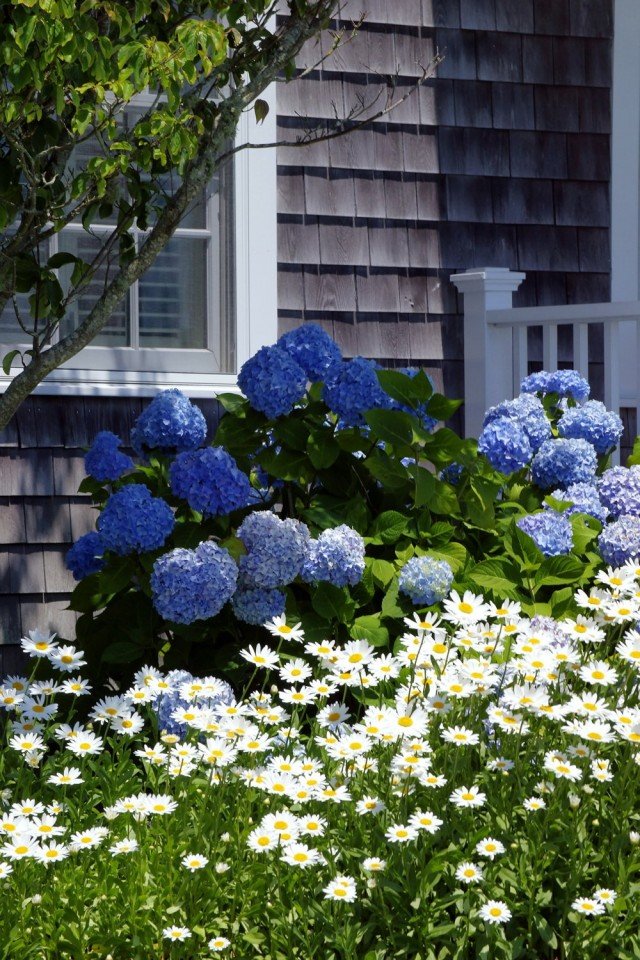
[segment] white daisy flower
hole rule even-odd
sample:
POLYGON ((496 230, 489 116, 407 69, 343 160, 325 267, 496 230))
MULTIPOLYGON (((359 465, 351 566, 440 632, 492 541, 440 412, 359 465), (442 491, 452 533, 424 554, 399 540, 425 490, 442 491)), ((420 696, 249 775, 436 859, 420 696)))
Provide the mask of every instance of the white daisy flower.
POLYGON ((572 909, 576 910, 579 913, 591 916, 602 915, 605 911, 605 905, 595 897, 578 897, 572 904, 572 909))
POLYGON ((171 926, 162 930, 163 938, 167 939, 174 942, 183 942, 192 936, 191 932, 188 927, 176 926, 171 926))
POLYGON ((479 911, 479 915, 482 919, 491 924, 499 924, 506 923, 511 918, 512 914, 508 907, 504 902, 495 900, 488 900, 479 911))
POLYGON ((335 878, 322 890, 325 895, 324 899, 338 901, 352 902, 356 900, 357 891, 355 881, 352 877, 343 875, 335 878))
POLYGON ((455 878, 466 884, 479 883, 483 878, 483 873, 481 868, 472 862, 465 861, 458 866, 455 873, 455 878))
POLYGON ((205 867, 209 861, 204 855, 191 853, 186 855, 185 855, 181 861, 182 866, 183 866, 192 873, 205 867))
POLYGON ((482 856, 485 856, 492 860, 498 855, 504 853, 505 849, 504 845, 499 841, 491 837, 488 837, 478 842, 475 848, 477 853, 482 856))

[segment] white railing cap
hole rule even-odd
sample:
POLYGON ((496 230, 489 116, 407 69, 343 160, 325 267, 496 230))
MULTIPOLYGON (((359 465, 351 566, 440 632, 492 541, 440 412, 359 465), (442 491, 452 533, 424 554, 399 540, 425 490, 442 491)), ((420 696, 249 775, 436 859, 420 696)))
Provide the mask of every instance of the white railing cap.
POLYGON ((490 292, 510 292, 515 291, 526 277, 526 273, 514 271, 504 267, 485 267, 470 269, 462 273, 451 275, 450 280, 461 293, 485 291, 490 292))

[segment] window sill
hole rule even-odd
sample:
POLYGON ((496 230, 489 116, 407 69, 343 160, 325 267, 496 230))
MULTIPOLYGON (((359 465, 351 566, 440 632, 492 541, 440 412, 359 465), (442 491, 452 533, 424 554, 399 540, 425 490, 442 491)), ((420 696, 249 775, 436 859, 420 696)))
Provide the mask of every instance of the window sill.
MULTIPOLYGON (((177 388, 191 398, 209 398, 223 392, 240 393, 235 374, 151 372, 129 371, 123 370, 105 371, 78 368, 74 369, 59 369, 53 372, 32 392, 36 395, 93 396, 126 396, 151 397, 161 390, 177 388)), ((0 393, 4 391, 11 381, 11 377, 0 374, 0 393)))

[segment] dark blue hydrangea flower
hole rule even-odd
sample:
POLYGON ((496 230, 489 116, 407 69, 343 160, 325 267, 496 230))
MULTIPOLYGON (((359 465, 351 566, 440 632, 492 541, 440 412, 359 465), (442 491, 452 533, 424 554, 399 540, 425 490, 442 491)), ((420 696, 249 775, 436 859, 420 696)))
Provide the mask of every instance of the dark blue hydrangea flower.
POLYGON ((282 520, 273 513, 266 511, 258 511, 245 518, 236 533, 247 549, 248 553, 240 558, 239 565, 244 581, 247 585, 268 588, 274 588, 286 585, 294 580, 300 572, 308 553, 310 536, 306 525, 294 519, 282 520))
POLYGON ((603 559, 606 563, 615 567, 623 565, 628 562, 640 558, 640 516, 625 515, 617 520, 605 526, 598 539, 598 546, 603 559))
POLYGON ((440 473, 440 479, 445 481, 454 486, 458 486, 464 470, 464 465, 456 462, 453 462, 443 469, 440 473))
POLYGON ((555 393, 562 397, 569 397, 581 404, 588 399, 590 392, 590 385, 576 370, 557 370, 552 372, 542 371, 529 375, 523 379, 520 390, 524 393, 555 393))
POLYGON ((484 418, 483 427, 500 418, 515 420, 526 434, 534 454, 544 441, 551 438, 552 432, 550 423, 545 412, 543 404, 537 396, 525 393, 512 400, 503 402, 489 409, 486 413, 484 418))
MULTIPOLYGON (((172 670, 167 673, 163 679, 170 686, 151 705, 157 716, 159 730, 182 737, 186 735, 189 729, 188 725, 180 723, 174 719, 173 714, 177 709, 192 706, 192 701, 188 700, 181 696, 180 690, 184 684, 191 683, 196 679, 192 674, 185 670, 172 670)), ((235 702, 235 697, 231 686, 224 681, 219 681, 220 689, 216 696, 207 698, 199 703, 204 706, 211 707, 221 704, 229 705, 235 702)))
POLYGON ((263 347, 252 357, 243 364, 238 377, 238 384, 253 408, 273 419, 289 413, 297 402, 305 395, 307 384, 307 375, 301 366, 281 347, 275 345, 263 347))
POLYGON ((100 572, 103 568, 106 562, 103 558, 105 547, 101 536, 96 532, 89 532, 79 538, 66 554, 66 566, 72 573, 75 580, 79 581, 92 574, 100 572))
POLYGON ((572 502, 572 506, 568 507, 564 512, 567 516, 578 513, 585 513, 603 522, 607 519, 608 512, 600 500, 597 487, 592 483, 577 483, 571 485, 565 490, 558 489, 553 491, 551 495, 554 499, 572 502))
POLYGON ((617 518, 624 514, 640 516, 640 465, 634 465, 629 468, 618 466, 606 470, 598 482, 598 492, 601 501, 613 518, 617 518))
POLYGON ((235 593, 232 599, 232 608, 237 618, 242 621, 254 625, 261 625, 275 617, 281 616, 285 613, 286 597, 282 591, 275 589, 266 589, 259 587, 240 587, 235 593))
POLYGON ((335 528, 323 531, 317 539, 310 542, 308 554, 300 575, 305 582, 326 581, 338 587, 354 586, 361 581, 365 566, 364 560, 365 548, 363 539, 357 532, 347 525, 341 525, 335 528))
POLYGON ((598 454, 604 454, 618 445, 623 432, 623 425, 620 417, 614 411, 608 411, 603 402, 591 400, 580 407, 570 408, 564 412, 558 424, 558 431, 560 436, 568 438, 583 438, 592 444, 598 454))
POLYGON ((445 561, 426 556, 411 558, 401 569, 399 577, 399 590, 410 598, 415 605, 424 605, 429 606, 445 598, 449 592, 453 579, 453 572, 449 564, 445 561))
POLYGON ((206 422, 202 412, 178 389, 169 389, 158 394, 138 418, 131 434, 131 442, 134 449, 140 456, 144 456, 150 450, 173 453, 197 448, 205 441, 207 429, 206 422))
POLYGON ((341 418, 346 426, 361 426, 365 424, 363 413, 373 409, 391 409, 393 402, 380 385, 376 372, 377 367, 373 361, 360 357, 356 357, 342 362, 331 370, 324 385, 323 398, 328 407, 341 418))
POLYGON ((238 467, 234 459, 222 447, 209 447, 198 450, 185 452, 178 455, 170 469, 170 478, 172 493, 186 500, 192 509, 209 516, 224 515, 248 505, 252 498, 253 491, 248 477, 238 467))
POLYGON ((211 541, 205 541, 194 550, 177 548, 160 557, 155 561, 151 578, 152 595, 154 607, 163 618, 175 623, 190 624, 198 620, 205 620, 215 616, 231 598, 235 591, 238 577, 238 568, 228 551, 211 541))
POLYGON ((154 497, 144 484, 130 484, 111 495, 96 523, 106 549, 110 550, 119 555, 155 550, 162 546, 174 528, 174 517, 170 507, 164 500, 154 497))
POLYGON ((589 482, 594 479, 597 466, 597 456, 594 447, 584 439, 552 439, 544 442, 535 456, 531 465, 532 478, 539 487, 546 490, 558 487, 567 488, 570 484, 589 482))
POLYGON ((293 360, 297 362, 304 371, 310 381, 316 381, 323 380, 330 369, 341 361, 342 355, 340 348, 318 324, 308 322, 281 336, 277 342, 277 346, 286 351, 293 360))
POLYGON ((109 431, 102 431, 97 434, 91 447, 84 459, 86 474, 101 482, 113 481, 118 479, 127 471, 133 467, 133 462, 130 457, 119 450, 122 442, 118 436, 109 431))
POLYGON ((538 548, 545 556, 556 556, 570 553, 573 547, 573 533, 571 525, 565 515, 551 510, 523 517, 516 522, 517 527, 531 537, 538 548))
POLYGON ((484 428, 478 440, 478 451, 486 456, 493 467, 505 474, 510 474, 528 465, 532 457, 533 453, 527 434, 518 420, 500 417, 488 423, 484 428))

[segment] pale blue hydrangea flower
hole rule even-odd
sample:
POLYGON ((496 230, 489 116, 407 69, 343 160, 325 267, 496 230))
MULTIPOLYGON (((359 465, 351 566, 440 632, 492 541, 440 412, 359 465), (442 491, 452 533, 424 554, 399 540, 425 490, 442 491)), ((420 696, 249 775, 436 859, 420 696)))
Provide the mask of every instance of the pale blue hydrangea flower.
POLYGON ((253 408, 265 414, 268 418, 273 419, 289 413, 297 402, 306 394, 307 375, 297 361, 293 359, 287 351, 276 345, 263 347, 252 357, 244 363, 238 376, 238 384, 253 408))
POLYGON ((571 501, 572 505, 564 511, 566 515, 581 513, 587 514, 603 522, 607 519, 607 510, 600 501, 596 485, 592 483, 578 483, 570 485, 566 490, 556 489, 550 495, 555 499, 565 501, 571 501))
POLYGON ((615 567, 622 566, 630 561, 640 559, 640 516, 625 515, 605 526, 598 539, 598 546, 604 562, 615 567))
POLYGON ((196 406, 178 389, 169 389, 158 394, 138 418, 131 434, 131 442, 134 449, 140 456, 146 455, 149 450, 156 450, 166 453, 178 452, 197 448, 204 442, 207 430, 206 421, 200 409, 196 406))
POLYGON ((281 616, 285 613, 286 597, 282 590, 257 587, 240 586, 236 591, 232 599, 232 608, 237 619, 252 625, 261 625, 275 617, 281 616))
POLYGON ((154 607, 163 618, 172 622, 186 624, 214 617, 231 598, 235 591, 238 577, 238 568, 228 551, 211 541, 204 541, 195 550, 177 548, 161 556, 155 561, 151 578, 152 595, 154 607))
POLYGON ((79 538, 66 554, 65 562, 67 567, 72 573, 75 580, 79 581, 88 576, 101 571, 107 561, 103 557, 105 547, 102 538, 97 532, 89 532, 79 538))
POLYGON ((573 531, 570 523, 564 514, 549 510, 543 512, 522 517, 516 523, 517 527, 532 538, 539 550, 546 556, 556 556, 570 553, 573 547, 573 531))
POLYGON ((170 466, 170 479, 172 492, 177 496, 187 501, 191 508, 207 516, 226 515, 237 509, 247 506, 253 498, 253 489, 247 476, 238 467, 234 458, 221 447, 207 447, 199 450, 182 452, 170 466))
POLYGON ((584 439, 565 439, 546 440, 534 457, 531 466, 532 478, 537 485, 545 490, 557 487, 565 488, 572 484, 593 481, 597 466, 597 456, 594 447, 584 439))
POLYGON ((106 549, 120 555, 150 551, 162 547, 174 528, 174 517, 171 509, 165 501, 152 495, 149 489, 143 484, 128 484, 110 496, 96 524, 106 549))
POLYGON ((277 342, 277 346, 286 351, 292 358, 305 372, 309 380, 313 382, 323 380, 329 370, 341 361, 342 355, 340 348, 318 324, 308 322, 281 336, 277 342))
POLYGON ((453 581, 453 572, 450 566, 446 561, 427 556, 411 558, 403 567, 399 575, 399 590, 410 598, 415 605, 429 606, 440 601, 446 597, 453 581))
POLYGON ((269 511, 258 511, 248 515, 238 529, 237 535, 249 552, 239 559, 240 570, 247 585, 269 588, 277 588, 292 582, 300 572, 308 552, 310 536, 306 525, 294 519, 281 519, 269 511))
POLYGON ((500 417, 488 423, 484 428, 478 440, 478 451, 485 455, 494 468, 505 474, 510 474, 528 465, 532 457, 533 453, 527 434, 518 420, 500 417))
POLYGON ((629 468, 617 465, 605 471, 598 482, 598 490, 601 501, 613 518, 617 518, 623 514, 640 515, 640 465, 633 465, 629 468))
POLYGON ((375 362, 361 357, 356 357, 332 368, 327 377, 323 391, 323 398, 328 407, 348 426, 361 426, 365 424, 364 413, 373 409, 390 409, 394 403, 382 388, 378 380, 375 362))
POLYGON ((363 539, 357 532, 347 525, 341 525, 335 528, 323 531, 317 539, 310 541, 307 556, 301 571, 301 578, 307 582, 320 581, 327 581, 338 587, 354 586, 361 581, 365 566, 365 548, 363 539))
POLYGON ((516 421, 527 436, 533 452, 535 453, 544 441, 551 438, 552 432, 550 423, 540 399, 532 394, 524 393, 512 400, 504 401, 488 410, 485 414, 483 427, 500 418, 505 418, 516 421))
POLYGON ((84 461, 87 474, 100 482, 116 481, 127 471, 133 467, 133 460, 118 449, 123 444, 118 436, 109 431, 101 431, 96 436, 90 449, 85 456, 84 461))
POLYGON ((544 371, 537 372, 525 377, 521 384, 521 393, 555 393, 562 397, 569 397, 582 404, 589 398, 590 390, 589 384, 577 371, 570 369, 568 370, 558 370, 550 372, 544 371))
POLYGON ((599 401, 591 400, 581 406, 567 409, 563 414, 558 423, 558 431, 561 437, 583 439, 591 443, 598 454, 603 455, 618 445, 623 432, 623 424, 621 418, 614 411, 608 411, 605 405, 599 401))

